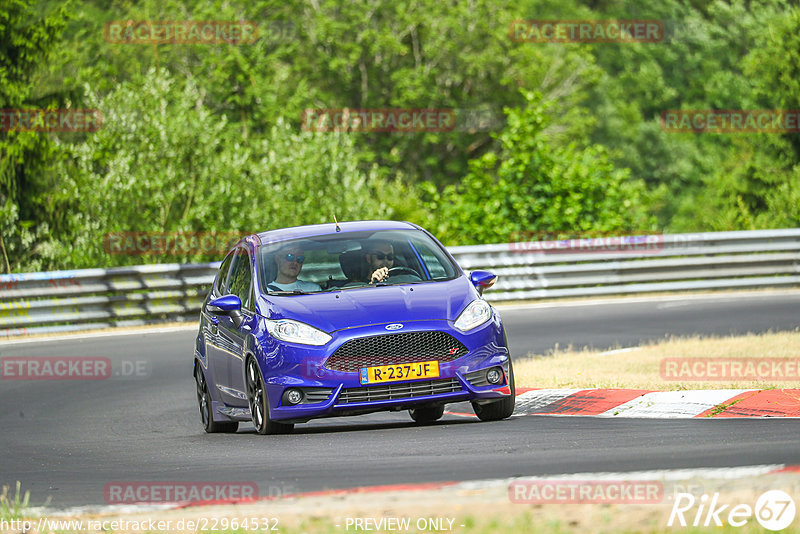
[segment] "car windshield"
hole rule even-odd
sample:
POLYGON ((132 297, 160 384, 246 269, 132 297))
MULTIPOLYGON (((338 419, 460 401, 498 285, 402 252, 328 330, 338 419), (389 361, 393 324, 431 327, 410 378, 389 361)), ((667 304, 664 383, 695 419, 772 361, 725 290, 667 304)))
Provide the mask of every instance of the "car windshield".
POLYGON ((458 268, 437 242, 421 230, 385 230, 368 232, 345 232, 262 245, 259 249, 258 258, 260 284, 262 292, 274 295, 291 295, 391 285, 430 282, 450 280, 457 276, 458 268), (370 275, 378 268, 388 269, 388 279, 370 283, 370 275))

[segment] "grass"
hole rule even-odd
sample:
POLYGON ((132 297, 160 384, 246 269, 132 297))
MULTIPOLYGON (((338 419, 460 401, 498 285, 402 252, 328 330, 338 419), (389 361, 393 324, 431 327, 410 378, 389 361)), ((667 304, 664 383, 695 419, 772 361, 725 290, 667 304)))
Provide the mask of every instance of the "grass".
POLYGON ((0 495, 0 519, 11 520, 22 518, 29 505, 30 492, 26 491, 23 496, 21 492, 21 483, 17 480, 16 487, 16 493, 12 498, 9 494, 9 486, 3 486, 0 495))
POLYGON ((569 350, 555 350, 548 354, 517 358, 514 366, 516 385, 520 387, 551 388, 615 388, 656 390, 661 391, 691 389, 751 389, 800 388, 797 374, 778 377, 774 380, 689 380, 685 379, 677 380, 661 374, 661 361, 670 358, 718 358, 747 359, 755 362, 760 359, 777 358, 800 362, 800 331, 728 337, 706 337, 674 338, 648 344, 625 351, 569 350))

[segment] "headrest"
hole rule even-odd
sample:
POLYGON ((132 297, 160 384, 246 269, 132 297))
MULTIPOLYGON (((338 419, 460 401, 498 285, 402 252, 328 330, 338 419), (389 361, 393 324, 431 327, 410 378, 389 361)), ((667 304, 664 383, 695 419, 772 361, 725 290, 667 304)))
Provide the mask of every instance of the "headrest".
POLYGON ((339 255, 339 262, 344 274, 348 279, 355 280, 363 280, 365 272, 365 268, 364 251, 359 249, 345 252, 339 255))

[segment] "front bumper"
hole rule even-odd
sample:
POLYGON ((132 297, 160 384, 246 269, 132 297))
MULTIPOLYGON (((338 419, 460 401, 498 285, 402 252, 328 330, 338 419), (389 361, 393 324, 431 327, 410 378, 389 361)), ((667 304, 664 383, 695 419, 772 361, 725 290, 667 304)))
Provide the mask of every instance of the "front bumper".
POLYGON ((499 318, 494 319, 467 333, 458 332, 449 321, 420 321, 406 323, 405 332, 443 331, 453 336, 467 348, 466 354, 453 361, 439 361, 439 374, 438 378, 361 385, 358 372, 344 372, 331 370, 325 366, 326 361, 338 348, 349 340, 370 336, 387 335, 385 323, 349 329, 335 333, 334 338, 326 347, 314 347, 278 342, 269 338, 264 340, 267 357, 261 362, 270 403, 270 419, 286 422, 304 422, 316 418, 360 414, 378 411, 402 410, 425 404, 444 404, 463 401, 485 402, 510 396, 510 389, 507 383, 509 358, 499 318), (303 403, 291 406, 284 403, 283 394, 287 388, 297 388, 306 393, 303 403), (486 382, 484 370, 499 366, 504 370, 503 383, 493 385, 486 382))

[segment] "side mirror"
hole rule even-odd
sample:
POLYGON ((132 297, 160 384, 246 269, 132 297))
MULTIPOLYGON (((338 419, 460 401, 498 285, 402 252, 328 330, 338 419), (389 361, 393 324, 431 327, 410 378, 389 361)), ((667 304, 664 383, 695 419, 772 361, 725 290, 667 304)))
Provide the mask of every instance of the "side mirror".
POLYGON ((207 306, 207 311, 220 315, 228 315, 229 312, 241 310, 242 304, 238 296, 232 294, 214 299, 209 302, 207 306))
POLYGON ((238 328, 242 321, 241 309, 242 305, 240 298, 236 295, 230 294, 212 300, 207 304, 206 309, 208 312, 216 315, 223 315, 230 316, 238 328))
POLYGON ((470 279, 472 283, 481 295, 485 290, 492 286, 496 281, 498 277, 493 272, 477 270, 479 271, 473 271, 470 275, 470 279))

